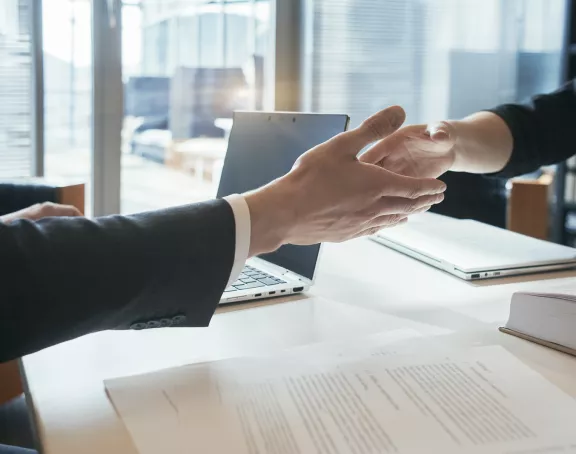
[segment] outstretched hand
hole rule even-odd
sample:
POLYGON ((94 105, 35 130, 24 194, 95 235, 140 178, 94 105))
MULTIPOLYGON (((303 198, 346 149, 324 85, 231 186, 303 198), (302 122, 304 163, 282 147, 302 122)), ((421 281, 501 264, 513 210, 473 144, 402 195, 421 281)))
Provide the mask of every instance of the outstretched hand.
POLYGON ((303 245, 325 242, 339 242, 361 236, 372 234, 381 229, 403 223, 408 215, 428 210, 433 205, 442 201, 445 184, 435 178, 401 175, 397 169, 389 169, 378 164, 382 157, 371 152, 359 160, 356 155, 366 146, 380 140, 376 147, 382 145, 403 123, 405 114, 402 108, 395 106, 384 110, 367 119, 356 129, 343 133, 303 154, 287 175, 258 190, 246 195, 252 219, 251 255, 269 251, 287 243, 303 245))
POLYGON ((383 168, 402 175, 421 178, 436 178, 448 171, 454 163, 455 157, 456 131, 447 121, 428 125, 423 124, 407 126, 400 129, 376 144, 358 158, 363 162, 376 163, 383 168))
POLYGON ((21 219, 25 219, 33 221, 48 217, 71 217, 82 216, 82 213, 76 208, 74 206, 58 204, 50 202, 46 202, 33 205, 27 208, 0 217, 0 222, 7 224, 21 219))

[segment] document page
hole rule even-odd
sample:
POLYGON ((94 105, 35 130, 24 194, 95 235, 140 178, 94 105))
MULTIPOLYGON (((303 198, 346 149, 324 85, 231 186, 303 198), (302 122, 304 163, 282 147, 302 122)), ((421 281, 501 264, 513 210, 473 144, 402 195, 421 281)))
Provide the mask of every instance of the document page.
POLYGON ((198 452, 205 453, 279 454, 452 453, 489 453, 516 454, 576 452, 576 401, 547 381, 500 347, 484 347, 445 356, 435 354, 417 355, 379 355, 340 362, 319 360, 316 364, 308 354, 303 362, 296 355, 274 358, 237 359, 193 365, 146 375, 106 381, 108 392, 141 454, 198 452))

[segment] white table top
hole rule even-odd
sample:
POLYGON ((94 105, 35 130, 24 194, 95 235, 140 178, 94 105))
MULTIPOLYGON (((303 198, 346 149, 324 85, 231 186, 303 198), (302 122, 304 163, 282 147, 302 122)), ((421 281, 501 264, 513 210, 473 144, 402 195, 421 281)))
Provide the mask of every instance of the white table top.
POLYGON ((435 342, 452 347, 467 347, 479 345, 501 345, 576 398, 576 359, 531 343, 501 333, 496 329, 507 319, 510 297, 514 291, 534 287, 544 289, 576 276, 576 271, 469 283, 394 252, 367 239, 363 239, 344 244, 325 246, 320 263, 317 283, 307 297, 262 307, 219 314, 214 317, 209 329, 170 329, 99 333, 57 346, 24 358, 23 365, 29 391, 35 410, 39 435, 46 454, 137 454, 129 435, 106 396, 102 379, 133 374, 199 361, 273 352, 294 346, 320 342, 356 339, 375 333, 408 330, 419 335, 403 342, 416 344, 435 342))

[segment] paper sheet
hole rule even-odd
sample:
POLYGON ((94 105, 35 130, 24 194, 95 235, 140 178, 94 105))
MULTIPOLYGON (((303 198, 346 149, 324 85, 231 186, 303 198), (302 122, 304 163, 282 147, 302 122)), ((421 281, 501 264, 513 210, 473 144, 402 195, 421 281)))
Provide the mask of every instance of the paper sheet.
POLYGON ((576 452, 576 401, 561 391, 500 347, 482 347, 464 352, 451 352, 449 356, 430 353, 415 355, 400 355, 384 348, 356 360, 346 355, 338 361, 310 351, 271 358, 245 358, 198 364, 140 376, 106 381, 108 392, 141 454, 201 453, 282 454, 318 453, 322 454, 411 453, 465 453, 538 454, 576 452))

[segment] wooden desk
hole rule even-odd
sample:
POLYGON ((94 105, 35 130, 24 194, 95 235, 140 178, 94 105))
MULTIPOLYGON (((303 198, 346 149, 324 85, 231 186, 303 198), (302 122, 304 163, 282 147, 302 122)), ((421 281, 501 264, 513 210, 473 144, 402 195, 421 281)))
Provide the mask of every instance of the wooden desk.
MULTIPOLYGON (((396 330, 409 330, 419 335, 404 342, 425 345, 435 342, 450 346, 502 345, 567 392, 576 397, 576 359, 498 332, 497 327, 507 318, 510 298, 513 291, 533 286, 534 277, 500 280, 475 285, 465 282, 392 251, 363 238, 346 244, 326 246, 321 259, 317 284, 307 299, 216 315, 208 329, 171 329, 136 332, 105 332, 84 337, 27 357, 23 361, 29 393, 35 408, 39 436, 46 454, 137 454, 129 436, 106 396, 102 382, 104 378, 141 373, 160 368, 237 356, 274 352, 285 348, 312 343, 360 338, 373 333, 396 330)), ((538 277, 544 287, 558 282, 548 278, 575 278, 575 272, 538 277)))

